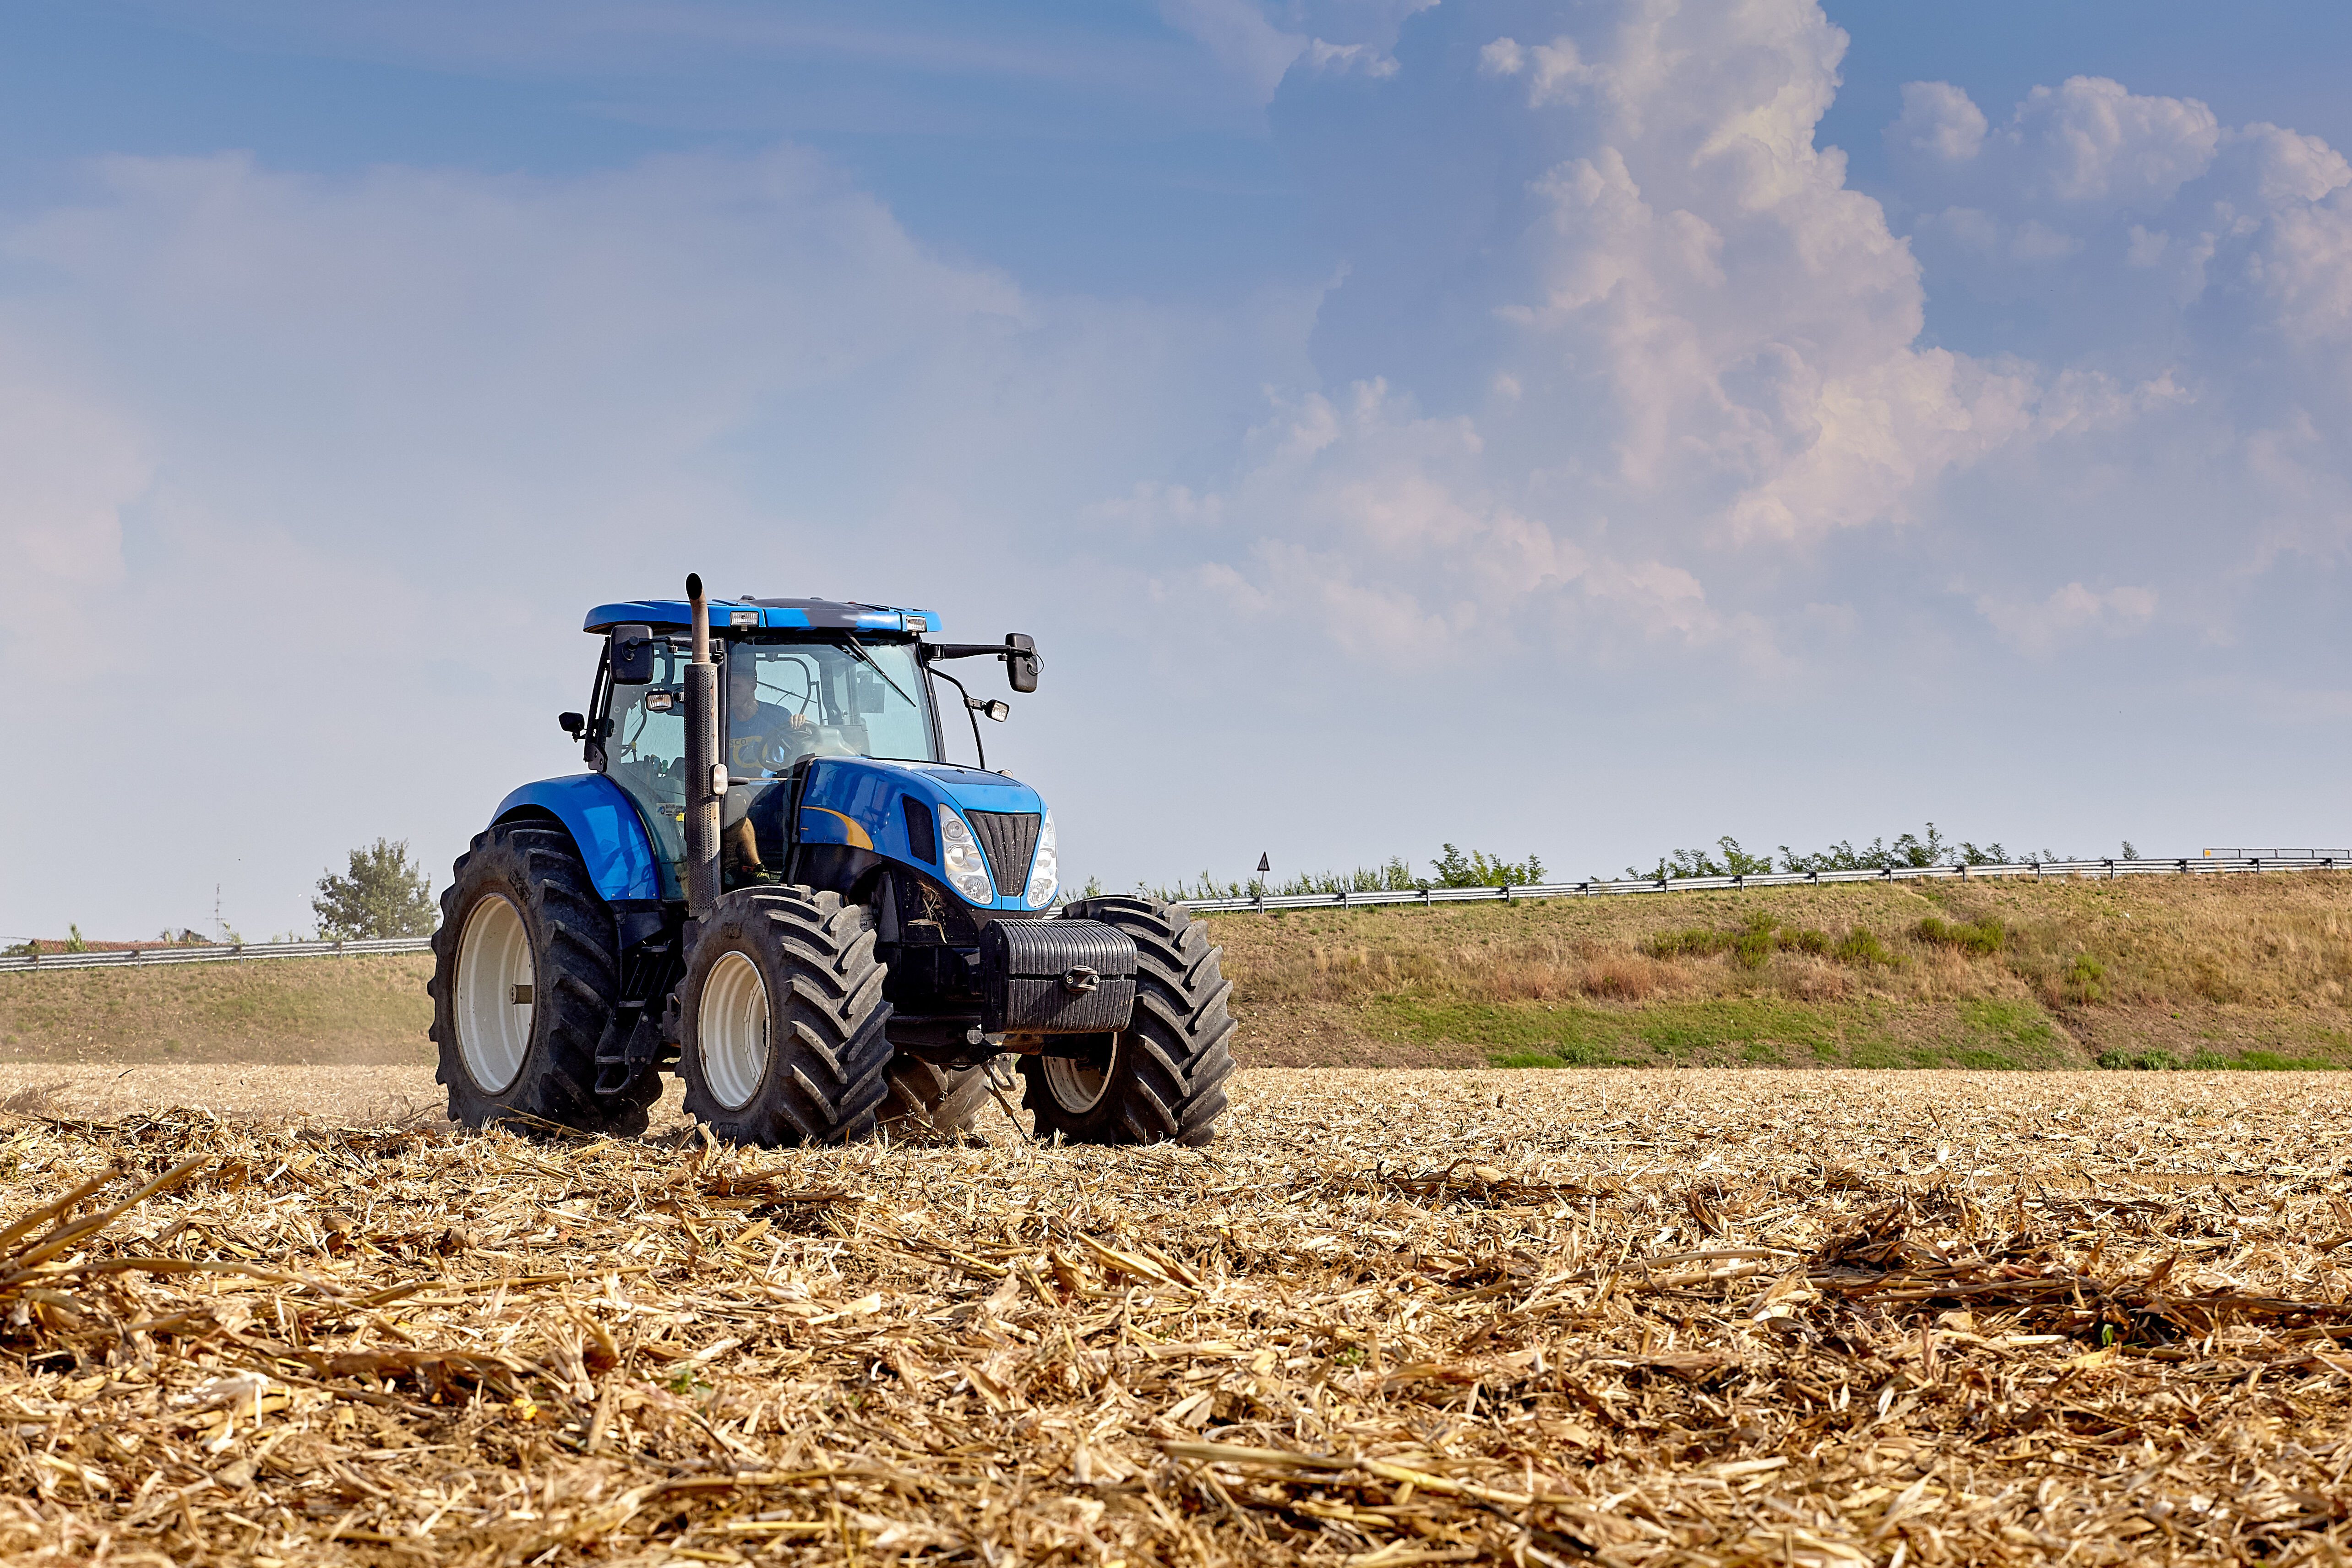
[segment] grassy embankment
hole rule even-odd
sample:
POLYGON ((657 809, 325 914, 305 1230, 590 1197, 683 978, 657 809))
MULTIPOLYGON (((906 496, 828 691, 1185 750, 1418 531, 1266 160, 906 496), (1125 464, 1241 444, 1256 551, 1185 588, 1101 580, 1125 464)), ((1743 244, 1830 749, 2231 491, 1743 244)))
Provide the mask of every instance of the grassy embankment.
MULTIPOLYGON (((1244 1026, 1240 1054, 1245 1065, 1692 1065, 1747 1063, 1869 1067, 2352 1066, 2352 876, 2295 875, 1842 886, 1466 906, 1211 917, 1244 1026)), ((0 975, 0 1058, 20 1061, 429 1063, 429 957, 416 954, 0 975)))
POLYGON ((51 1062, 270 1062, 334 1064, 418 1064, 434 1060, 426 1033, 432 1008, 424 988, 433 964, 429 954, 267 960, 0 974, 0 1059, 51 1062))
POLYGON ((1254 1062, 1273 1065, 1696 1065, 1745 1062, 1859 1067, 2352 1067, 2352 878, 2328 872, 2259 876, 1868 884, 1469 906, 1214 917, 1254 1062))

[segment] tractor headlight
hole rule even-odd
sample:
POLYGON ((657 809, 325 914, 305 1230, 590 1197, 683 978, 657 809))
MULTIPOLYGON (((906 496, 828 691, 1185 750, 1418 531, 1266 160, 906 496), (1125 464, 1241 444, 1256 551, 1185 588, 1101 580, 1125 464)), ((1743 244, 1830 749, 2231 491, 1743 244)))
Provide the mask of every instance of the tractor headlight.
POLYGON ((948 879, 961 895, 978 904, 992 903, 995 895, 981 848, 969 826, 956 811, 943 806, 940 810, 940 828, 943 849, 942 863, 948 879))
POLYGON ((1052 900, 1057 888, 1057 861, 1055 826, 1049 809, 1044 816, 1025 897, 1025 904, 1032 909, 1043 908, 1052 900))

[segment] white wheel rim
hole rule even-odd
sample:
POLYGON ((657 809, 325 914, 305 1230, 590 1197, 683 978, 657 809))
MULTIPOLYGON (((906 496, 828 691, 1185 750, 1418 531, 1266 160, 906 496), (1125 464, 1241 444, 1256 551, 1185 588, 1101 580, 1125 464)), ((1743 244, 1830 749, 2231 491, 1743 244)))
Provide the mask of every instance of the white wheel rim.
POLYGON ((740 952, 728 952, 719 958, 704 983, 698 1020, 698 1038, 705 1081, 713 1098, 724 1110, 740 1110, 753 1099, 766 1075, 770 1053, 770 1010, 767 989, 757 967, 740 952))
MULTIPOLYGON (((1072 1113, 1083 1113, 1095 1108, 1106 1094, 1111 1069, 1083 1059, 1060 1057, 1043 1057, 1040 1061, 1048 1089, 1061 1109, 1072 1113)), ((1114 1043, 1111 1063, 1115 1067, 1117 1047, 1114 1043)))
POLYGON ((519 1076, 530 1044, 535 1009, 532 955, 529 933, 519 910, 504 896, 493 894, 479 900, 468 914, 460 935, 457 988, 456 1024, 462 1063, 476 1085, 486 1094, 496 1095, 507 1090, 519 1076))

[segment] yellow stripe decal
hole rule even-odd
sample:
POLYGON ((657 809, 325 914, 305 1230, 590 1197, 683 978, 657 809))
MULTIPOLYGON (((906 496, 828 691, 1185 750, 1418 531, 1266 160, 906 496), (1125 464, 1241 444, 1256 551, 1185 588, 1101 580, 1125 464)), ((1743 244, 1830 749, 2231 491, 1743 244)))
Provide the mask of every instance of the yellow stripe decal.
POLYGON ((821 812, 835 816, 844 824, 848 847, 872 850, 874 845, 869 834, 862 825, 844 813, 829 808, 805 805, 802 810, 821 812))

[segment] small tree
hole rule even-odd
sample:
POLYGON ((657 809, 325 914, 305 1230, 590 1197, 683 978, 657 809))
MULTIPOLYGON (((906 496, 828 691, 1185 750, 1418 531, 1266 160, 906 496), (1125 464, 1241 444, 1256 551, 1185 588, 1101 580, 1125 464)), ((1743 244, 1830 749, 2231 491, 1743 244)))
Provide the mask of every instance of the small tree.
POLYGON ((405 937, 429 934, 436 921, 436 908, 430 893, 430 879, 421 868, 409 866, 407 841, 389 841, 380 837, 373 845, 350 851, 348 875, 326 874, 318 882, 319 896, 311 901, 322 940, 405 937))

